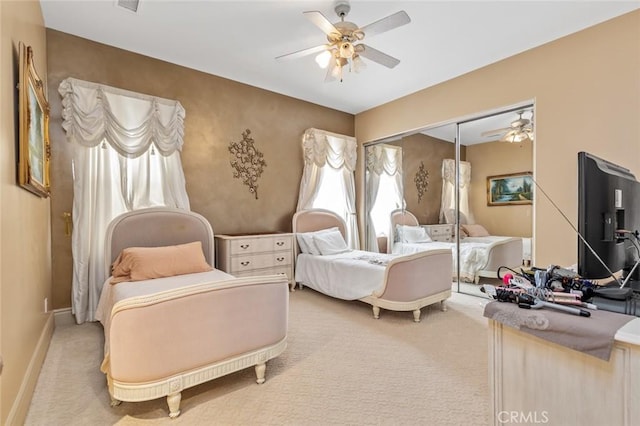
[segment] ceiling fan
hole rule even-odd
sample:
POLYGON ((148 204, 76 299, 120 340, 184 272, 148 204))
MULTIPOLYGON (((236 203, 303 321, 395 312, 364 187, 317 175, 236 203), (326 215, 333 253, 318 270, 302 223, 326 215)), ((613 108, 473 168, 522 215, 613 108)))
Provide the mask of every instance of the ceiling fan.
POLYGON ((487 131, 481 133, 481 136, 486 137, 490 137, 502 135, 499 140, 501 141, 514 143, 515 142, 533 141, 533 112, 531 112, 531 119, 524 118, 523 115, 526 111, 518 111, 519 118, 511 122, 509 127, 487 131))
POLYGON ((350 4, 345 1, 338 1, 334 9, 341 21, 333 24, 319 11, 308 11, 302 13, 326 34, 328 43, 287 54, 277 57, 278 60, 287 59, 294 59, 317 53, 316 62, 323 68, 327 68, 326 81, 338 80, 342 81, 342 73, 345 66, 349 65, 349 69, 358 72, 367 65, 362 61, 363 57, 387 67, 392 68, 399 64, 399 60, 360 42, 367 36, 373 36, 412 22, 405 11, 400 11, 367 25, 360 27, 351 22, 344 20, 350 10, 350 4))

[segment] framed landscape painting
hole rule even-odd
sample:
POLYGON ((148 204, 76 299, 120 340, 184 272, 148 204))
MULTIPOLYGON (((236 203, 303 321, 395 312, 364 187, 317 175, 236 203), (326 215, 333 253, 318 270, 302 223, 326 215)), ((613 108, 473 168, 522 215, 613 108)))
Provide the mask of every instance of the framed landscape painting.
POLYGON ((487 206, 513 205, 532 204, 533 198, 533 181, 531 172, 518 173, 503 175, 491 176, 487 177, 487 206))
POLYGON ((48 130, 49 118, 49 106, 46 99, 44 86, 35 69, 32 48, 19 43, 19 63, 19 120, 20 124, 18 148, 18 181, 19 185, 41 197, 48 197, 50 193, 49 169, 50 159, 50 146, 48 130))

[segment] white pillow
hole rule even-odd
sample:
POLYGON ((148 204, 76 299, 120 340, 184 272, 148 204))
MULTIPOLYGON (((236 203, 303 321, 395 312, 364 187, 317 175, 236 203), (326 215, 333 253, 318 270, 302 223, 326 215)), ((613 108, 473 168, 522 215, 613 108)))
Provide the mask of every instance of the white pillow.
POLYGON ((338 227, 334 227, 312 232, 300 233, 296 234, 301 251, 301 252, 310 254, 315 255, 320 255, 321 253, 313 239, 313 236, 329 232, 335 231, 339 231, 338 227))
POLYGON ((423 227, 419 226, 397 225, 398 241, 406 243, 421 243, 432 242, 432 240, 426 231, 423 227))
POLYGON ((336 229, 335 231, 320 233, 312 235, 313 240, 322 255, 333 255, 350 251, 340 231, 336 229))
POLYGON ((302 253, 308 253, 311 251, 310 250, 304 237, 303 234, 299 233, 296 236, 299 248, 302 253))

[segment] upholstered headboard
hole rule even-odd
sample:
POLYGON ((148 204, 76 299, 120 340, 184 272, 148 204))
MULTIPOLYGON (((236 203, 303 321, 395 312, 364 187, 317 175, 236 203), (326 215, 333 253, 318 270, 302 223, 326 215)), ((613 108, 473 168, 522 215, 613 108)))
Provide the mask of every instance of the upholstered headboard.
POLYGON ((343 219, 331 211, 323 209, 310 209, 300 211, 294 214, 292 226, 294 233, 310 232, 333 227, 338 227, 344 238, 346 238, 346 225, 343 219))
POLYGON ((419 223, 415 215, 408 211, 404 209, 394 209, 390 214, 390 226, 389 235, 387 241, 387 253, 392 253, 393 244, 395 239, 395 235, 396 225, 401 225, 418 226, 419 223))
POLYGON ((112 220, 107 229, 105 244, 105 253, 106 271, 110 271, 112 263, 123 249, 129 247, 156 247, 183 244, 201 240, 204 255, 209 265, 214 266, 214 242, 213 231, 208 221, 202 216, 196 213, 180 209, 161 207, 154 207, 125 213, 112 220))
MULTIPOLYGON (((292 221, 293 232, 298 233, 311 232, 334 227, 337 227, 345 240, 347 239, 346 234, 346 224, 344 220, 333 212, 325 209, 309 209, 300 211, 294 214, 292 221)), ((298 246, 296 240, 296 249, 298 246)))

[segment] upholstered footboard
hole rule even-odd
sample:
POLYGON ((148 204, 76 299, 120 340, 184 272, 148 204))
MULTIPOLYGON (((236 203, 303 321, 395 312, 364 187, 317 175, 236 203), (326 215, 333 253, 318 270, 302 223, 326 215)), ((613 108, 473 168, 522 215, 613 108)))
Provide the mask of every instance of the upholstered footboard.
POLYGON ((385 271, 384 286, 377 292, 360 300, 372 305, 374 318, 379 318, 380 308, 397 311, 412 311, 415 322, 420 322, 421 308, 437 302, 441 303, 442 309, 447 310, 444 301, 451 296, 451 272, 453 259, 451 251, 447 249, 440 249, 399 257, 389 262, 385 271))
POLYGON ((231 279, 189 286, 153 294, 128 298, 116 303, 112 309, 108 332, 107 351, 101 369, 106 375, 113 405, 123 401, 144 401, 166 396, 171 418, 179 415, 182 390, 239 370, 255 366, 258 384, 264 382, 266 362, 282 353, 286 346, 289 290, 287 280, 280 275, 231 279))
POLYGON ((522 266, 523 258, 523 239, 514 237, 498 242, 492 243, 489 252, 487 263, 484 267, 475 274, 474 281, 478 285, 480 277, 491 278, 498 278, 497 274, 499 267, 508 267, 514 269, 522 266))

